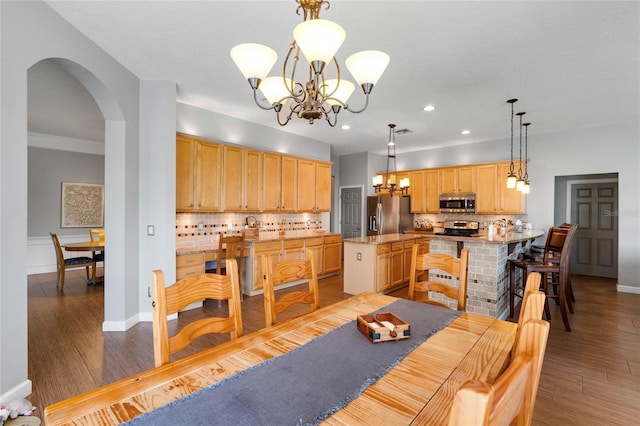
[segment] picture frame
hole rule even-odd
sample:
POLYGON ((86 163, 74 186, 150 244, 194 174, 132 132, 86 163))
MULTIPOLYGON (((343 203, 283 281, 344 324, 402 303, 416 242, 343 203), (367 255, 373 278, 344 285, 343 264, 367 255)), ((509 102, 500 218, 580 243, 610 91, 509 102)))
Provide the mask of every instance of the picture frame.
POLYGON ((61 228, 91 228, 104 226, 104 185, 98 184, 67 182, 62 182, 61 189, 61 228))

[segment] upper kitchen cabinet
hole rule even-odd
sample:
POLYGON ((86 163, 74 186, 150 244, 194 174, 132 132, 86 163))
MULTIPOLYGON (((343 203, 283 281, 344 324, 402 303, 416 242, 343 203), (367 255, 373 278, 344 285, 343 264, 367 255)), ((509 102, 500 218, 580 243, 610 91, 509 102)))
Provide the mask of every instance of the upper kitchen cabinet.
POLYGON ((298 160, 294 158, 275 153, 264 153, 263 168, 263 211, 268 212, 293 212, 296 210, 297 180, 298 160))
POLYGON ((521 192, 514 189, 510 189, 506 188, 506 181, 509 170, 510 163, 485 164, 476 166, 476 213, 481 214, 520 214, 524 213, 523 202, 523 196, 521 192))
POLYGON ((425 170, 420 170, 416 171, 409 172, 410 188, 409 188, 411 199, 411 213, 426 213, 427 211, 426 207, 427 193, 427 189, 425 185, 425 170))
POLYGON ((434 170, 425 170, 425 179, 426 199, 425 203, 426 207, 426 213, 439 213, 439 174, 438 170, 432 169, 434 170))
POLYGON ((474 193, 474 166, 462 166, 460 167, 451 167, 439 169, 439 183, 440 193, 474 193))
POLYGON ((183 135, 177 135, 176 140, 176 211, 220 211, 221 206, 220 181, 220 167, 222 155, 222 147, 217 144, 209 143, 183 135))
POLYGON ((224 150, 223 174, 224 180, 223 210, 229 212, 237 211, 242 212, 246 211, 251 212, 257 212, 261 210, 262 173, 263 160, 261 152, 249 150, 229 145, 224 145, 223 152, 224 150))
POLYGON ((330 163, 317 162, 312 160, 298 159, 298 188, 297 195, 298 206, 297 210, 303 212, 317 212, 330 211, 331 207, 331 167, 330 163))

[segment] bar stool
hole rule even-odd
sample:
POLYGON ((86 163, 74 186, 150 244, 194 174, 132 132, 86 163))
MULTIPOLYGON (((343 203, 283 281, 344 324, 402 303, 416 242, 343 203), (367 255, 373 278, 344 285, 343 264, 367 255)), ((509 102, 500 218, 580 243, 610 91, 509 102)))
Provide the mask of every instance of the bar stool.
POLYGON ((525 282, 529 273, 538 271, 542 276, 542 288, 547 298, 545 302, 545 315, 550 319, 550 309, 548 303, 549 298, 555 299, 560 308, 563 321, 566 330, 571 331, 566 307, 570 305, 573 312, 569 295, 568 285, 570 274, 570 257, 573 240, 577 229, 577 225, 570 228, 553 227, 549 229, 541 262, 532 259, 523 257, 509 260, 510 270, 510 315, 513 317, 515 298, 521 296, 522 287, 517 286, 516 273, 517 269, 522 270, 523 282, 525 282), (559 259, 553 257, 553 253, 560 253, 559 259), (550 278, 554 275, 558 277, 557 282, 550 278), (549 292, 551 286, 553 295, 549 292))

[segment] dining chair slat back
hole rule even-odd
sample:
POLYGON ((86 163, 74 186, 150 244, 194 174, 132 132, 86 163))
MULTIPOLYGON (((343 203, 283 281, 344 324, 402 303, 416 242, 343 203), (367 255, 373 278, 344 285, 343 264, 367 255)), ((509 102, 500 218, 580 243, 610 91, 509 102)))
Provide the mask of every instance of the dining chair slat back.
POLYGON ((306 259, 302 260, 294 259, 287 259, 280 261, 273 265, 270 256, 262 255, 262 262, 264 299, 265 320, 266 328, 276 324, 276 316, 295 304, 309 304, 312 312, 319 308, 319 294, 317 273, 312 251, 308 249, 305 253, 306 259), (275 291, 276 286, 299 280, 308 280, 308 291, 299 290, 288 292, 280 298, 276 300, 275 291))
POLYGON ((229 333, 232 340, 243 335, 242 317, 238 281, 237 267, 234 259, 228 259, 227 275, 207 273, 187 277, 165 288, 164 272, 160 270, 154 270, 151 274, 151 286, 153 325, 154 360, 156 367, 166 364, 170 362, 170 355, 184 348, 195 339, 205 334, 214 333, 229 333), (228 300, 228 317, 208 317, 192 321, 170 336, 167 316, 180 313, 183 309, 195 302, 201 302, 205 299, 228 300))
POLYGON ((462 311, 466 311, 468 265, 469 253, 469 249, 462 249, 459 259, 444 253, 419 253, 420 248, 419 245, 414 245, 412 249, 412 255, 408 295, 408 299, 450 308, 446 303, 429 298, 429 291, 440 293, 449 298, 457 301, 457 310, 462 311), (458 284, 457 288, 442 282, 430 280, 429 271, 435 269, 443 271, 452 276, 457 278, 458 284), (423 293, 425 296, 421 298, 415 293, 423 293))
POLYGON ((502 375, 492 384, 476 380, 467 381, 456 393, 450 413, 449 420, 449 426, 475 425, 507 425, 511 424, 526 425, 531 424, 541 369, 549 331, 549 323, 542 320, 531 320, 525 324, 521 333, 516 356, 502 375))

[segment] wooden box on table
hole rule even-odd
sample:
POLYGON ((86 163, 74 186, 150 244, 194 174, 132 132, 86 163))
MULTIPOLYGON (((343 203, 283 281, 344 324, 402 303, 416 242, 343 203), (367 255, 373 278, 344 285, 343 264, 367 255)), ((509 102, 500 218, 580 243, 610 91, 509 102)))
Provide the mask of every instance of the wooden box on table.
POLYGON ((410 324, 400 318, 391 312, 381 312, 374 316, 370 314, 358 315, 357 320, 357 325, 358 329, 367 339, 373 343, 401 340, 411 338, 410 324))

